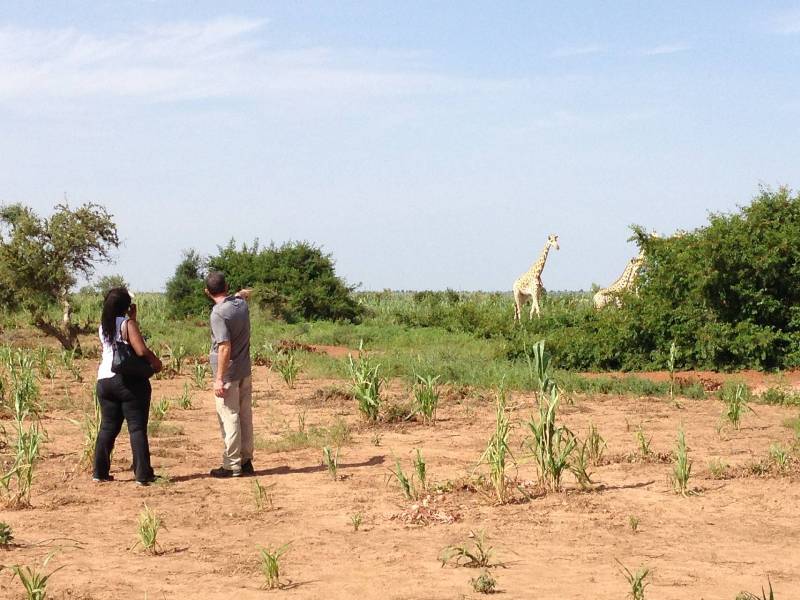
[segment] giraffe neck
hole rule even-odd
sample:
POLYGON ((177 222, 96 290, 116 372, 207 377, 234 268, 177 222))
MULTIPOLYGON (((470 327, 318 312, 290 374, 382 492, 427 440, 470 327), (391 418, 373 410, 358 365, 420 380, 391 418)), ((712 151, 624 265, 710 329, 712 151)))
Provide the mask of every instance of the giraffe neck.
POLYGON ((535 278, 539 278, 544 268, 548 255, 550 247, 550 243, 548 242, 543 249, 539 258, 534 264, 528 272, 529 275, 535 278))
POLYGON ((622 289, 628 286, 632 279, 632 273, 635 268, 635 263, 629 263, 626 267, 622 274, 606 289, 609 290, 615 290, 622 289))

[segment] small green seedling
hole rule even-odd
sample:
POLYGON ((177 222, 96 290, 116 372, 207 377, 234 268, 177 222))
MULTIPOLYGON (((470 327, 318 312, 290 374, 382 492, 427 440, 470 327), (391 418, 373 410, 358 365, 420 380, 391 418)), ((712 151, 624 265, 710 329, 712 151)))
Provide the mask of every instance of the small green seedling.
POLYGON ((326 467, 331 478, 335 481, 338 479, 338 447, 334 453, 329 446, 323 446, 323 463, 326 467))
POLYGON ((429 376, 425 377, 415 373, 416 383, 413 390, 414 398, 414 408, 416 413, 422 416, 423 422, 430 424, 435 424, 436 418, 436 412, 438 407, 440 395, 436 384, 440 376, 429 376))
POLYGON ((193 408, 192 403, 192 399, 190 394, 189 385, 187 382, 184 382, 183 389, 181 396, 179 399, 179 406, 184 410, 189 410, 193 408))
POLYGON ((4 522, 0 522, 0 547, 6 547, 10 546, 13 542, 14 538, 13 533, 11 526, 4 522))
POLYGON ((675 403, 675 399, 674 395, 675 389, 675 373, 676 361, 679 353, 678 348, 673 340, 670 347, 669 357, 667 363, 670 376, 669 396, 672 403, 675 403))
POLYGON ((414 467, 417 477, 422 489, 426 491, 428 486, 427 481, 427 467, 424 459, 419 449, 416 450, 416 455, 414 459, 414 467))
POLYGON ((771 584, 771 582, 768 577, 768 583, 769 595, 765 592, 763 586, 762 587, 761 595, 754 594, 749 592, 741 592, 736 596, 736 600, 775 600, 774 593, 771 584))
POLYGON ((253 479, 253 495, 255 506, 258 511, 272 510, 274 506, 274 497, 270 490, 275 486, 275 482, 266 486, 262 485, 258 479, 253 479))
POLYGON ((440 554, 440 559, 443 567, 450 562, 453 562, 456 567, 460 566, 474 568, 487 568, 492 566, 491 559, 493 548, 487 545, 484 531, 477 533, 470 531, 469 536, 473 541, 445 547, 440 554))
POLYGON ((726 420, 732 425, 735 430, 739 430, 742 415, 747 410, 754 412, 747 402, 750 395, 749 388, 743 384, 737 384, 734 389, 729 385, 724 386, 720 392, 720 396, 725 406, 725 410, 723 413, 722 418, 726 420))
POLYGON ((26 600, 46 600, 48 583, 53 574, 63 568, 63 566, 56 569, 48 573, 43 572, 46 567, 57 551, 52 551, 44 559, 41 566, 41 570, 35 566, 21 565, 14 565, 10 567, 0 566, 0 569, 9 568, 12 572, 12 580, 18 577, 25 591, 25 596, 26 600))
POLYGON ((381 399, 381 390, 384 380, 379 376, 380 364, 372 362, 371 358, 363 352, 363 340, 359 345, 358 361, 354 360, 351 354, 348 358, 348 368, 352 384, 351 390, 353 397, 357 400, 359 409, 363 416, 369 421, 374 423, 378 420, 380 413, 381 399))
POLYGON ((264 580, 264 587, 267 589, 279 589, 282 585, 280 580, 281 564, 281 558, 289 550, 289 544, 287 543, 275 549, 260 547, 259 552, 260 567, 264 580))
POLYGON ((586 440, 586 445, 588 453, 588 457, 593 466, 599 466, 601 463, 603 454, 607 446, 606 442, 599 432, 594 424, 590 424, 589 433, 586 440))
POLYGON ((709 471, 713 479, 723 479, 727 476, 728 465, 723 459, 719 458, 714 458, 708 461, 708 465, 709 471))
POLYGON ((405 498, 409 500, 415 499, 417 495, 416 489, 412 481, 405 474, 400 463, 399 459, 395 458, 395 470, 390 470, 390 472, 394 477, 398 483, 405 498))
POLYGON ((138 540, 131 549, 141 545, 144 551, 154 554, 158 554, 161 548, 157 540, 158 534, 161 529, 164 525, 162 520, 146 503, 143 509, 139 516, 137 532, 138 536, 138 540))
POLYGON ((469 579, 473 589, 476 593, 491 594, 496 591, 496 580, 488 571, 484 570, 478 577, 469 579))
POLYGON ((363 515, 360 511, 350 516, 350 521, 353 528, 354 532, 358 532, 363 521, 363 515))
POLYGON ((688 484, 691 473, 692 463, 688 456, 688 450, 683 429, 679 429, 678 438, 675 455, 672 480, 674 490, 684 496, 688 495, 688 484))
POLYGON ((790 458, 788 452, 781 444, 773 443, 770 447, 769 453, 772 460, 777 467, 781 472, 785 471, 788 465, 790 458))
POLYGON ((629 515, 628 520, 629 525, 630 529, 635 535, 638 531, 640 520, 637 516, 633 515, 629 515))
POLYGON ((634 574, 618 560, 617 561, 620 567, 620 571, 627 581, 630 587, 630 591, 628 597, 632 600, 645 600, 645 589, 649 584, 646 580, 650 572, 649 567, 641 566, 634 574))
POLYGON ((281 375, 288 388, 294 389, 296 380, 301 368, 300 364, 296 357, 294 350, 289 349, 276 352, 272 361, 272 367, 278 371, 281 375))
POLYGON ((208 373, 208 369, 207 365, 197 362, 195 362, 193 366, 192 375, 193 383, 198 390, 205 390, 207 386, 206 381, 206 377, 208 373))
POLYGON ((167 398, 162 398, 158 403, 153 405, 152 411, 154 420, 159 421, 163 420, 170 408, 170 402, 167 398))
POLYGON ((506 412, 506 392, 502 388, 497 392, 495 428, 479 461, 479 465, 486 464, 489 468, 489 476, 500 504, 504 504, 507 500, 508 495, 506 471, 508 462, 515 461, 510 449, 510 435, 512 424, 509 416, 506 412))
POLYGON ((649 457, 652 453, 650 446, 652 441, 652 436, 649 438, 646 437, 642 425, 640 424, 637 429, 636 436, 639 446, 640 455, 645 459, 649 457))

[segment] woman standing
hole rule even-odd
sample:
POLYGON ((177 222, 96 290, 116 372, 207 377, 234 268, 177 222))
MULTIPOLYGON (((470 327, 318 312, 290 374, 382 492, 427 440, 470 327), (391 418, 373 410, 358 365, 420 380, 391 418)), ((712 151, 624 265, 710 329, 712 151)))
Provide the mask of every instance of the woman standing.
POLYGON ((129 344, 137 355, 148 361, 155 372, 161 371, 162 364, 157 356, 147 348, 136 320, 136 305, 132 303, 130 294, 125 288, 119 287, 108 291, 104 299, 99 335, 102 346, 102 360, 98 370, 97 395, 101 411, 101 422, 96 444, 93 478, 96 482, 110 481, 114 478, 109 474, 111 453, 117 436, 121 429, 123 421, 127 421, 133 458, 133 469, 137 485, 147 485, 156 479, 151 465, 147 430, 151 392, 148 378, 117 374, 112 371, 115 341, 129 344))

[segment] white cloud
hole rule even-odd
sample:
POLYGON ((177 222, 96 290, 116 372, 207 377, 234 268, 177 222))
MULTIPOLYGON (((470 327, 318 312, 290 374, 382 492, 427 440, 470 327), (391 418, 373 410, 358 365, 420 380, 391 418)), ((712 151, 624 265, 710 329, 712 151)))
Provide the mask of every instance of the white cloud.
POLYGON ((593 55, 602 53, 606 50, 603 46, 597 45, 586 45, 584 46, 579 46, 565 47, 556 50, 550 55, 555 58, 563 58, 583 56, 593 55))
POLYGON ((232 17, 200 22, 182 22, 142 28, 112 35, 93 34, 74 29, 28 29, 17 27, 0 28, 0 100, 65 99, 112 96, 150 101, 215 98, 255 98, 285 94, 341 94, 348 96, 436 93, 458 93, 466 91, 494 91, 514 82, 477 79, 435 73, 421 67, 418 54, 358 50, 340 51, 328 48, 272 49, 264 41, 267 21, 232 17))
POLYGON ((692 48, 687 44, 677 43, 675 44, 666 44, 660 45, 644 50, 643 54, 647 56, 653 56, 673 54, 690 50, 692 48))

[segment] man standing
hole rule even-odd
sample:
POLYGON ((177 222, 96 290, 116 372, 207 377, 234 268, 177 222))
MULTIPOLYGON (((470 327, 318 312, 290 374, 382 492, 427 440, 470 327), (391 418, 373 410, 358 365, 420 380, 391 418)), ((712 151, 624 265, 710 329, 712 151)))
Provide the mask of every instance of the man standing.
POLYGON ((215 403, 224 444, 222 466, 211 470, 210 476, 220 478, 254 474, 252 461, 254 446, 253 439, 249 309, 246 300, 249 290, 228 296, 228 288, 223 272, 210 272, 205 279, 205 293, 215 302, 210 317, 211 338, 212 342, 210 360, 214 381, 215 403))

